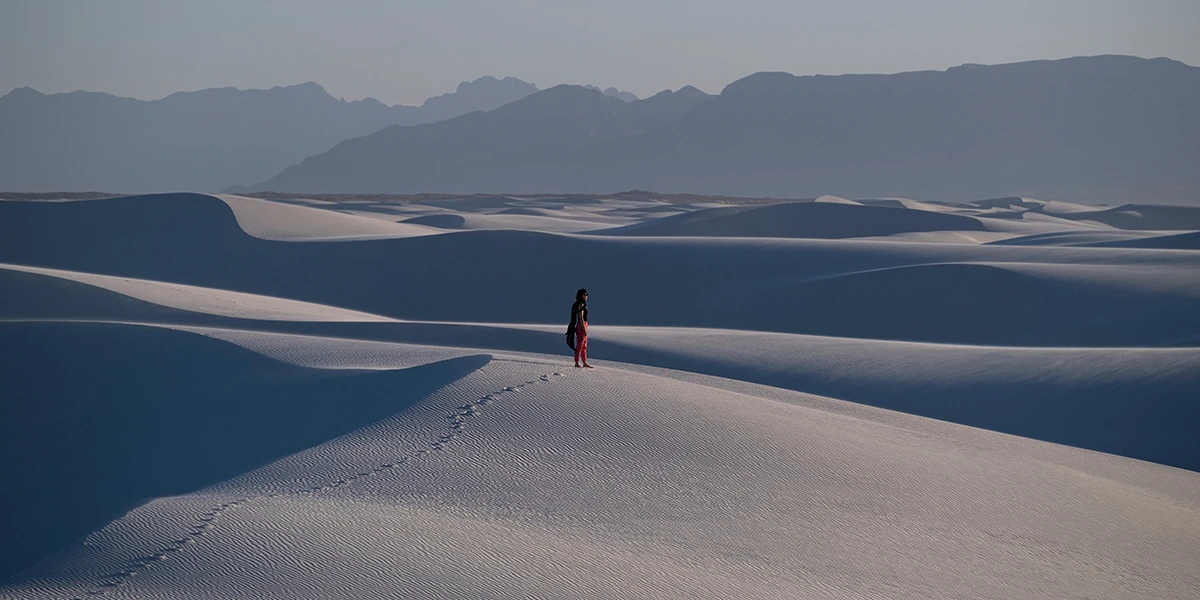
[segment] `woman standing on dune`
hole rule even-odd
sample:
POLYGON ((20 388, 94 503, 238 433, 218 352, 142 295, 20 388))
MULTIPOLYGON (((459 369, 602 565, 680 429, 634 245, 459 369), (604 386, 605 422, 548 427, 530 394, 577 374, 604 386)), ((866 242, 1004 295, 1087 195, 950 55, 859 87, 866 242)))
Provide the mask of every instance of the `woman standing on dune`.
POLYGON ((586 302, 588 294, 586 289, 580 288, 577 292, 575 301, 572 306, 570 323, 567 331, 568 343, 575 349, 575 368, 594 368, 587 363, 587 345, 588 309, 586 302), (574 344, 571 344, 573 338, 574 344))

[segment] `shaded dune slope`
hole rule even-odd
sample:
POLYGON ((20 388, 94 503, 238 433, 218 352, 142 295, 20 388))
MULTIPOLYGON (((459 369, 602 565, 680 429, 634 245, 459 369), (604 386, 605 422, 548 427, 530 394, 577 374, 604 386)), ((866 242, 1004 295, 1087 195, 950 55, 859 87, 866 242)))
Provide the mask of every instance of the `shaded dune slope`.
POLYGON ((1054 201, 1044 201, 1030 198, 1010 197, 976 201, 962 207, 972 206, 999 212, 986 213, 992 216, 1020 218, 1024 215, 1036 215, 1071 221, 1097 223, 1123 230, 1138 231, 1167 230, 1200 230, 1200 206, 1157 204, 1148 203, 1128 204, 1112 207, 1093 206, 1054 201))
POLYGON ((734 237, 749 237, 844 238, 882 236, 900 233, 953 230, 982 231, 985 227, 976 219, 966 216, 885 206, 865 206, 854 203, 830 202, 795 202, 763 206, 712 208, 603 231, 608 235, 734 237))
POLYGON ((987 242, 992 245, 1064 246, 1081 246, 1104 245, 1114 242, 1131 242, 1136 244, 1142 241, 1150 239, 1156 236, 1149 236, 1144 233, 1110 229, 1106 230, 1060 231, 1025 235, 987 242))
POLYGON ((1032 438, 1200 471, 1200 445, 1190 425, 1200 418, 1200 409, 1191 398, 1200 386, 1200 349, 1094 348, 1010 348, 944 345, 708 330, 620 328, 597 328, 597 357, 744 380, 1032 438))
POLYGON ((0 574, 9 574, 151 497, 183 493, 208 485, 361 427, 393 413, 487 362, 487 355, 468 356, 404 370, 369 374, 308 369, 282 363, 226 342, 163 328, 92 323, 0 323, 0 335, 5 341, 1 359, 6 401, 0 404, 0 454, 6 457, 1 471, 8 491, 0 502, 0 527, 7 535, 0 556, 0 574))
POLYGON ((1097 221, 1117 228, 1129 230, 1200 230, 1200 206, 1141 204, 1128 204, 1101 211, 1064 213, 1058 216, 1071 219, 1097 221))
POLYGON ((465 227, 466 220, 462 214, 439 214, 423 215, 404 219, 403 223, 423 225, 443 229, 461 229, 465 227))
POLYGON ((440 229, 457 230, 500 229, 541 231, 548 232, 581 232, 611 225, 590 220, 580 220, 558 217, 550 217, 534 215, 503 214, 439 213, 416 216, 404 219, 400 223, 425 226, 440 229))
POLYGON ((95 316, 133 320, 161 318, 191 318, 195 316, 284 321, 361 321, 380 322, 392 320, 385 317, 328 306, 277 298, 181 284, 6 264, 0 263, 0 287, 12 291, 0 298, 0 316, 8 318, 41 318, 84 319, 95 316))
POLYGON ((1200 231, 1180 234, 1146 237, 1138 239, 1119 240, 1109 241, 1093 244, 1095 246, 1129 248, 1163 249, 1186 250, 1200 250, 1200 231))
MULTIPOLYGON (((560 299, 582 284, 601 292, 605 323, 712 327, 961 343, 1041 345, 1154 345, 1188 343, 1189 328, 1169 330, 1170 316, 1200 313, 1196 293, 1093 284, 1094 277, 1065 270, 1032 278, 1017 271, 970 264, 939 266, 933 263, 1109 264, 1143 268, 1190 289, 1200 288, 1200 258, 1189 252, 1099 248, 1043 248, 777 240, 625 238, 557 235, 516 231, 475 231, 418 237, 316 244, 260 240, 243 232, 226 204, 206 195, 178 195, 70 203, 0 203, 0 261, 188 284, 282 297, 397 318, 424 320, 455 320, 478 313, 480 289, 489 296, 479 320, 498 322, 542 322, 561 311, 560 299), (988 291, 1008 284, 1002 307, 988 291), (1095 324, 1094 315, 1105 310, 1115 322, 1095 324), (891 297, 902 298, 899 306, 877 295, 871 286, 891 297), (1046 333, 1028 325, 1031 319, 1054 330, 1046 333), (977 317, 976 327, 957 325, 977 317)), ((854 210, 864 207, 827 204, 854 210)))
POLYGON ((1178 325, 1192 321, 1200 300, 1200 282, 1172 279, 1187 276, 1186 271, 1155 271, 1144 266, 1143 276, 1113 281, 1118 267, 1090 270, 1083 266, 1035 265, 992 263, 941 263, 878 269, 779 286, 746 302, 744 310, 759 320, 756 329, 769 330, 772 319, 787 322, 789 332, 848 337, 952 343, 981 343, 1020 346, 1044 345, 1047 339, 1072 346, 1200 345, 1200 331, 1178 325), (1173 289, 1155 289, 1152 284, 1172 281, 1183 284, 1173 289))

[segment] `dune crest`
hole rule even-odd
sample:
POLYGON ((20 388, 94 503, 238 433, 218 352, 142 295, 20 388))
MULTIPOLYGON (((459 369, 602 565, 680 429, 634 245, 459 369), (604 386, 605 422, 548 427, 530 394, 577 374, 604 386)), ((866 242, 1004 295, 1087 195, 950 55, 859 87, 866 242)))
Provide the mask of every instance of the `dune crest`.
POLYGON ((260 239, 280 241, 324 241, 338 239, 371 239, 425 235, 437 232, 427 228, 401 224, 391 224, 381 221, 325 210, 228 194, 215 195, 229 206, 243 231, 260 239))

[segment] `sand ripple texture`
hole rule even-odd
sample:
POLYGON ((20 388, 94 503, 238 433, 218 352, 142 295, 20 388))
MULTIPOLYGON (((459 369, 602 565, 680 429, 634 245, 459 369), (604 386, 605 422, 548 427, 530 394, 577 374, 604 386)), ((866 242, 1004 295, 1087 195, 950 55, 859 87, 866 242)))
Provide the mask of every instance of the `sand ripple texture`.
POLYGON ((92 592, 115 598, 647 598, 680 597, 731 598, 1188 598, 1200 593, 1195 560, 1200 553, 1200 482, 1189 472, 728 380, 655 370, 555 371, 552 364, 500 359, 392 418, 195 494, 157 500, 135 510, 4 590, 4 598, 68 598, 92 592))

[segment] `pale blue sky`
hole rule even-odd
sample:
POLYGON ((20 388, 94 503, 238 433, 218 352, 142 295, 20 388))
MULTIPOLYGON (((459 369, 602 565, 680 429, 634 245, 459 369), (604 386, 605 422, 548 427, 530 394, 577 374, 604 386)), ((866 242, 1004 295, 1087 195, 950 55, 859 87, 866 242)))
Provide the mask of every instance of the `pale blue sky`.
POLYGON ((691 84, 711 93, 752 72, 770 70, 807 75, 940 69, 963 63, 993 63, 1094 54, 1165 56, 1200 66, 1200 0, 821 0, 741 0, 736 2, 627 0, 580 2, 568 0, 349 0, 335 3, 304 0, 77 0, 0 0, 0 94, 25 85, 47 93, 84 89, 152 100, 175 91, 224 86, 261 88, 316 80, 335 95, 355 100, 370 95, 388 103, 418 104, 427 97, 452 90, 457 83, 484 75, 515 76, 545 88, 563 82, 619 87, 644 97, 662 89, 691 84))

